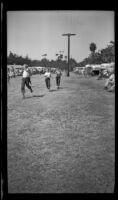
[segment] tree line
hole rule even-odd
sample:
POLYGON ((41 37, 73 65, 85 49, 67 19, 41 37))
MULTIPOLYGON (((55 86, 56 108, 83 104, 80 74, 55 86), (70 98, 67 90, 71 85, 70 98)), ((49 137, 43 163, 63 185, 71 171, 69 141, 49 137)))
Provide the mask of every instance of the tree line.
MULTIPOLYGON (((91 43, 89 47, 90 53, 90 55, 86 58, 81 61, 82 62, 77 63, 76 59, 70 58, 70 71, 72 71, 75 66, 82 67, 86 65, 87 64, 99 64, 104 63, 115 62, 115 44, 113 41, 109 41, 111 42, 107 45, 107 47, 96 52, 97 47, 95 43, 91 43)), ((42 60, 33 60, 28 57, 28 55, 25 56, 25 57, 17 55, 18 54, 13 53, 10 51, 8 56, 7 57, 7 64, 10 65, 22 65, 26 64, 29 66, 34 66, 51 67, 56 68, 58 67, 63 70, 63 69, 67 69, 67 57, 66 55, 63 59, 63 54, 56 54, 57 57, 56 60, 51 60, 51 61, 46 58, 47 57, 40 59, 42 60)))
POLYGON ((81 62, 78 63, 78 66, 85 66, 87 64, 95 64, 108 63, 115 62, 115 43, 112 41, 110 41, 110 42, 107 46, 106 48, 99 50, 96 52, 97 47, 95 43, 91 43, 89 47, 91 53, 90 54, 90 55, 81 62))
MULTIPOLYGON (((63 55, 61 54, 56 54, 57 57, 56 60, 48 60, 47 58, 43 58, 40 60, 33 60, 28 57, 28 55, 25 57, 20 56, 14 53, 13 53, 10 51, 9 55, 7 57, 7 64, 10 65, 21 65, 28 64, 26 65, 33 67, 31 66, 35 66, 48 67, 55 68, 59 67, 61 70, 62 68, 62 70, 67 68, 67 58, 65 55, 65 59, 63 59, 63 55)), ((71 71, 76 64, 77 66, 77 62, 74 60, 76 59, 70 58, 70 69, 71 71)))

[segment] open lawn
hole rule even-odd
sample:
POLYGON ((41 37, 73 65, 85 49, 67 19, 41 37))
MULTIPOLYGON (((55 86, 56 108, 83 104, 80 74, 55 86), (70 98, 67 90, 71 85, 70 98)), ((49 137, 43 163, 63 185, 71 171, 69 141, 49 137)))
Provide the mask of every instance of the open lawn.
POLYGON ((106 80, 96 80, 96 77, 86 78, 71 73, 70 77, 62 76, 61 87, 58 91, 56 88, 55 81, 55 75, 52 75, 51 86, 51 90, 50 92, 46 89, 43 75, 33 75, 31 79, 32 83, 33 93, 26 89, 26 99, 23 100, 20 92, 21 82, 21 77, 12 78, 8 86, 8 119, 7 130, 8 170, 8 192, 11 193, 113 193, 114 189, 115 169, 115 130, 114 126, 115 121, 114 117, 115 111, 115 102, 114 93, 110 93, 104 90, 103 87, 106 80))

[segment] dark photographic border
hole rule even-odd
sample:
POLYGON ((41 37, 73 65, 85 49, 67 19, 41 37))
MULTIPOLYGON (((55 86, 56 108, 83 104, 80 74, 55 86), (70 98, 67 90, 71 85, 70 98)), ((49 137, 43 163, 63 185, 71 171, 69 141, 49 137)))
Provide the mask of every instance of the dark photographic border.
MULTIPOLYGON (((2 33, 1 40, 2 46, 1 48, 2 52, 1 56, 2 60, 1 77, 2 77, 1 82, 2 105, 1 109, 2 111, 2 127, 1 125, 2 129, 1 139, 2 143, 1 147, 2 159, 2 178, 2 182, 1 188, 2 192, 1 197, 5 200, 10 199, 14 200, 19 199, 26 199, 53 198, 57 198, 57 196, 62 199, 62 194, 59 194, 55 196, 51 195, 47 196, 49 194, 9 194, 8 191, 8 181, 7 160, 7 68, 6 70, 7 62, 7 11, 15 11, 26 10, 24 11, 33 10, 39 10, 40 12, 40 7, 42 7, 42 5, 38 5, 37 7, 37 4, 32 5, 32 1, 25 4, 21 3, 21 1, 17 2, 18 1, 11 3, 10 1, 6 3, 3 2, 1 5, 1 15, 2 33)), ((55 4, 60 3, 60 4, 57 9, 52 9, 52 5, 49 1, 48 5, 47 2, 44 2, 45 6, 44 5, 42 10, 79 10, 81 6, 79 4, 78 6, 74 5, 77 9, 73 9, 71 5, 65 5, 70 2, 65 2, 65 3, 64 7, 60 2, 55 2, 55 4)), ((92 198, 101 197, 109 197, 110 199, 114 197, 117 193, 117 180, 116 178, 114 192, 113 194, 91 194, 85 195, 81 194, 75 194, 79 197, 86 198, 90 197, 88 198, 94 197, 92 198)), ((114 9, 112 9, 112 6, 110 5, 111 8, 107 9, 109 10, 114 10, 115 14, 115 31, 114 29, 115 35, 115 39, 116 37, 116 20, 117 14, 114 9)), ((72 198, 75 196, 69 196, 72 194, 63 194, 64 198, 68 197, 72 198)), ((117 136, 116 134, 115 143, 116 150, 117 148, 117 136)), ((115 95, 115 100, 117 103, 117 95, 115 95)), ((115 126, 115 131, 117 134, 117 126, 115 126)), ((90 10, 97 10, 97 9, 94 9, 91 6, 90 10)), ((117 165, 115 162, 115 170, 117 169, 117 165)), ((84 6, 82 10, 87 10, 84 6)), ((117 155, 117 149, 116 151, 115 158, 117 155)), ((98 9, 98 10, 106 10, 106 9, 98 9)), ((114 52, 117 52, 117 47, 116 45, 116 51, 114 52)), ((116 118, 116 111, 115 113, 115 120, 116 118)), ((116 65, 116 72, 117 70, 117 64, 116 65)), ((116 173, 115 172, 117 178, 117 171, 116 173)), ((116 78, 116 83, 117 81, 117 76, 116 78)), ((115 41, 117 41, 116 38, 115 41)), ((117 63, 117 59, 116 62, 117 63)))

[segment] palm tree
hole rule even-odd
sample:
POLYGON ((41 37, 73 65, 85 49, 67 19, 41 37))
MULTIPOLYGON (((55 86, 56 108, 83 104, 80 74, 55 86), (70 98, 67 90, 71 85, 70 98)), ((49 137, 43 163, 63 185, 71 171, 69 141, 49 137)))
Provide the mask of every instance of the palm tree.
POLYGON ((114 45, 116 43, 114 41, 110 41, 110 44, 114 45))
POLYGON ((95 51, 97 48, 96 44, 95 43, 91 43, 89 48, 90 48, 91 53, 95 53, 95 51))

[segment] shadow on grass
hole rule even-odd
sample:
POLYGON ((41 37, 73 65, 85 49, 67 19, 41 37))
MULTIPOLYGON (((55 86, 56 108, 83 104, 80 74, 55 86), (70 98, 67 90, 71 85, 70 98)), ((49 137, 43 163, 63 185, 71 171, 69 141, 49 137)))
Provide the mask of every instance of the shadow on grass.
POLYGON ((56 89, 51 89, 50 92, 59 91, 56 89))
POLYGON ((46 95, 44 94, 40 95, 36 95, 25 97, 26 99, 30 98, 39 97, 44 97, 46 95))
POLYGON ((69 87, 59 87, 59 89, 64 89, 69 87))
POLYGON ((69 87, 60 87, 56 89, 51 89, 50 92, 59 91, 60 89, 64 89, 69 87))

